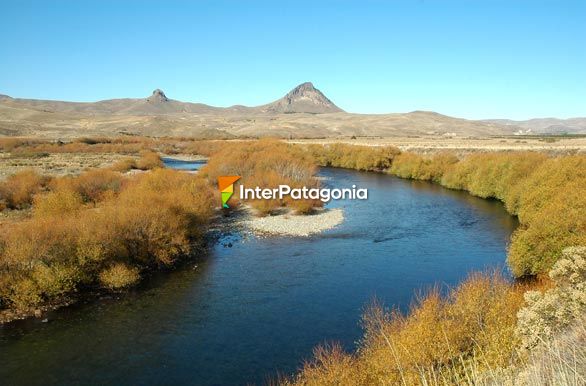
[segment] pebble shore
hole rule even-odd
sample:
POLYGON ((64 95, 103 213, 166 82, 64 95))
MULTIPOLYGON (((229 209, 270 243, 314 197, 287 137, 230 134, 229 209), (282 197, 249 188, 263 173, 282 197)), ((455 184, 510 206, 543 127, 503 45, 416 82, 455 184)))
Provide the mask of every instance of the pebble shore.
POLYGON ((244 225, 256 233, 282 235, 304 237, 319 233, 332 228, 342 223, 344 219, 343 210, 338 209, 322 209, 311 215, 295 215, 290 213, 286 213, 263 217, 250 216, 244 221, 244 225))

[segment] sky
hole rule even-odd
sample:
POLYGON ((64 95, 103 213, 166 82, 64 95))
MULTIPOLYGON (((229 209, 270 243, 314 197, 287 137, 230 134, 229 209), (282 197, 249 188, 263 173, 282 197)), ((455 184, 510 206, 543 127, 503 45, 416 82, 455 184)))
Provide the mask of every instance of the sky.
POLYGON ((360 113, 383 113, 428 110, 468 119, 555 117, 586 116, 586 1, 516 1, 512 0, 424 1, 190 1, 0 1, 0 93, 23 98, 87 101, 128 97, 147 97, 156 88, 162 89, 169 98, 218 106, 265 104, 281 97, 298 84, 309 80, 335 103, 346 111, 360 113))

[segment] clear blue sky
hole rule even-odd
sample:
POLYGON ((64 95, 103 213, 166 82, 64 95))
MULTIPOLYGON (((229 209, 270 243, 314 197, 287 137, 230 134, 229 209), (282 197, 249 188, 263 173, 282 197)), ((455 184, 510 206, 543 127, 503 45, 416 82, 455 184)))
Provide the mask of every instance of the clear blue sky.
POLYGON ((466 118, 513 118, 586 116, 586 1, 438 1, 285 1, 263 2, 231 1, 42 1, 37 2, 0 0, 0 93, 16 97, 84 101, 124 97, 147 97, 155 87, 163 89, 170 98, 222 106, 237 104, 258 105, 277 99, 301 82, 310 81, 343 109, 353 112, 374 113, 428 110, 466 118))

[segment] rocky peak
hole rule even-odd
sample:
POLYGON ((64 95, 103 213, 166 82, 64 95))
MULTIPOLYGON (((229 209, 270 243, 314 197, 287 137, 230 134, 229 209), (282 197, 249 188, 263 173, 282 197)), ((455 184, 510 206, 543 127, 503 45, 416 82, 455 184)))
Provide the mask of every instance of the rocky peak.
POLYGON ((305 112, 312 113, 338 112, 343 110, 340 109, 310 82, 305 82, 296 87, 279 100, 272 103, 266 106, 266 111, 281 113, 305 112))
POLYGON ((159 89, 155 89, 150 97, 147 98, 147 101, 153 103, 167 102, 169 100, 168 99, 163 91, 159 89))

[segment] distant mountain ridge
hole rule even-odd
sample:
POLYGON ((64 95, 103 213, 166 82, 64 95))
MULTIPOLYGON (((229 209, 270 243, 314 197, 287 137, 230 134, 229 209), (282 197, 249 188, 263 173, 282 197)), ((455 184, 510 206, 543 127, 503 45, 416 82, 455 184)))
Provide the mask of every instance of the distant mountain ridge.
POLYGON ((538 118, 521 121, 510 120, 506 119, 498 119, 484 120, 484 122, 492 123, 502 125, 519 127, 520 131, 516 134, 586 134, 586 118, 576 117, 578 118, 561 119, 555 118, 538 118))
POLYGON ((212 106, 201 103, 182 102, 168 98, 162 90, 158 89, 154 90, 151 96, 144 98, 134 98, 112 99, 93 102, 71 102, 47 100, 26 99, 12 98, 6 95, 0 95, 0 104, 12 107, 33 109, 48 112, 62 112, 96 114, 141 115, 160 115, 185 113, 206 114, 217 113, 244 112, 253 113, 257 112, 266 113, 315 113, 313 114, 343 112, 320 91, 315 88, 312 83, 306 82, 296 87, 282 98, 269 104, 256 107, 250 107, 239 105, 225 108, 212 106))
POLYGON ((305 138, 355 136, 379 136, 384 137, 401 136, 474 137, 551 132, 586 133, 586 118, 559 120, 552 118, 525 121, 497 120, 470 120, 452 117, 429 111, 415 111, 408 113, 376 114, 356 114, 345 112, 337 106, 310 82, 298 85, 277 101, 254 107, 238 105, 228 107, 216 107, 201 103, 184 102, 171 99, 160 89, 156 89, 147 98, 133 98, 113 99, 87 103, 13 98, 9 96, 0 94, 0 135, 19 136, 70 137, 97 135, 114 135, 187 136, 228 138, 242 136, 274 136, 292 138, 305 138))

